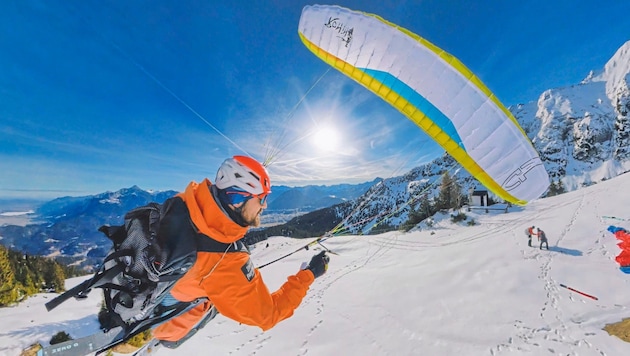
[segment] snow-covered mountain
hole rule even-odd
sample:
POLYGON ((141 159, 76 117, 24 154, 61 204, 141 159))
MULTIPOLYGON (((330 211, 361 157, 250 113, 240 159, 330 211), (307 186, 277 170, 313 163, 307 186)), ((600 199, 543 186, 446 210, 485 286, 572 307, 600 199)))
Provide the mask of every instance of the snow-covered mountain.
POLYGON ((630 128, 629 124, 630 100, 630 41, 622 46, 601 70, 592 72, 580 83, 569 87, 550 89, 542 93, 537 102, 513 108, 514 114, 523 125, 540 154, 553 180, 561 180, 567 190, 572 190, 613 177, 630 169, 630 128))
MULTIPOLYGON (((602 70, 591 71, 583 81, 572 86, 546 90, 534 101, 509 108, 523 128, 539 153, 553 182, 561 182, 566 192, 609 179, 630 170, 630 40, 615 53, 602 70)), ((345 216, 352 215, 347 223, 353 233, 369 233, 375 224, 396 227, 408 220, 410 211, 419 208, 423 197, 436 197, 442 173, 447 172, 456 179, 465 193, 478 187, 478 182, 462 169, 448 156, 443 156, 426 165, 413 169, 404 176, 387 179, 373 187, 351 207, 341 210, 340 215, 345 216)))

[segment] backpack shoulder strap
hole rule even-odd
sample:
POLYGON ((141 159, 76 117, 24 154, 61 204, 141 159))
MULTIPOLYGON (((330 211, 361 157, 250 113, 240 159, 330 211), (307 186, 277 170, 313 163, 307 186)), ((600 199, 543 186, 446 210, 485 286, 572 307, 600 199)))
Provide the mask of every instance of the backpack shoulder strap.
POLYGON ((239 240, 233 243, 223 243, 215 240, 211 237, 205 235, 199 232, 197 240, 198 240, 198 251, 207 252, 225 253, 244 252, 249 254, 249 250, 242 240, 239 240))
POLYGON ((185 251, 189 249, 181 245, 190 245, 194 243, 198 252, 215 252, 219 253, 230 252, 245 252, 249 253, 247 246, 240 240, 233 243, 222 243, 200 232, 194 224, 190 217, 190 214, 185 202, 177 196, 166 201, 163 207, 163 217, 160 229, 160 235, 167 236, 175 236, 173 242, 176 243, 175 249, 180 248, 185 251))
POLYGON ((161 219, 158 234, 161 243, 169 254, 168 259, 168 265, 163 267, 167 269, 175 265, 178 268, 190 268, 196 259, 196 253, 198 249, 196 236, 196 232, 189 217, 188 209, 184 201, 180 198, 176 196, 165 201, 161 208, 161 219))

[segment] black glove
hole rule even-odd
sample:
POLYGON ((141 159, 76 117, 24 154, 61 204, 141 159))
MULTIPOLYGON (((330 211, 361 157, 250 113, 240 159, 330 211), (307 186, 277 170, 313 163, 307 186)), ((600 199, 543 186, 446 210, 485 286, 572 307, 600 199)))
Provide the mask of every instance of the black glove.
POLYGON ((318 254, 312 257, 310 263, 303 269, 309 269, 314 274, 315 278, 322 276, 327 270, 330 259, 325 253, 327 251, 323 251, 318 254))

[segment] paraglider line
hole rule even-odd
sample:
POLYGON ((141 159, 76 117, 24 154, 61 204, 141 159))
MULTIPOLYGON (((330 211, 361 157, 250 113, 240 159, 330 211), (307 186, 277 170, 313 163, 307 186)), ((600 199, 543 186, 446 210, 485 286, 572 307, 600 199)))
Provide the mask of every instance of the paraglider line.
POLYGON ((274 260, 257 267, 255 268, 260 269, 279 261, 292 255, 302 250, 308 250, 310 246, 312 246, 316 244, 320 244, 327 252, 334 253, 329 249, 322 244, 322 242, 334 236, 329 234, 325 234, 315 239, 295 250, 278 258, 274 260))
MULTIPOLYGON (((91 26, 93 31, 105 42, 115 49, 125 57, 146 75, 191 112, 198 118, 225 139, 243 152, 250 156, 251 156, 247 151, 223 133, 206 119, 205 118, 171 90, 157 78, 153 75, 118 45, 91 26)), ((91 23, 83 16, 79 14, 83 21, 89 24, 91 23)))
POLYGON ((250 155, 245 149, 241 147, 235 142, 213 125, 199 113, 188 104, 165 85, 136 61, 124 52, 120 47, 113 43, 111 44, 116 48, 134 64, 138 68, 146 75, 151 79, 174 98, 184 106, 202 121, 210 127, 221 136, 231 143, 236 147, 248 155, 250 155))
MULTIPOLYGON (((271 136, 267 144, 267 151, 263 165, 268 166, 272 164, 276 160, 279 158, 281 152, 285 151, 288 147, 302 140, 307 137, 312 135, 314 133, 310 133, 280 146, 275 148, 271 146, 271 136)), ((329 66, 324 73, 315 81, 294 106, 289 112, 286 116, 284 120, 285 123, 293 116, 298 108, 303 102, 309 94, 319 83, 326 75, 330 70, 329 66)), ((282 141, 287 133, 285 132, 279 135, 278 141, 282 141)))

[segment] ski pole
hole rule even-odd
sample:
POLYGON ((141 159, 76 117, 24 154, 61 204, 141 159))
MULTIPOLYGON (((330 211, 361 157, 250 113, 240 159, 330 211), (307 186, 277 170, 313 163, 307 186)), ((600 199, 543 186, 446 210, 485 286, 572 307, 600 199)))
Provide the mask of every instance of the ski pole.
POLYGON ((582 295, 589 298, 596 300, 598 300, 598 298, 594 296, 588 294, 572 288, 567 286, 563 284, 560 284, 560 286, 565 288, 569 290, 582 295))

